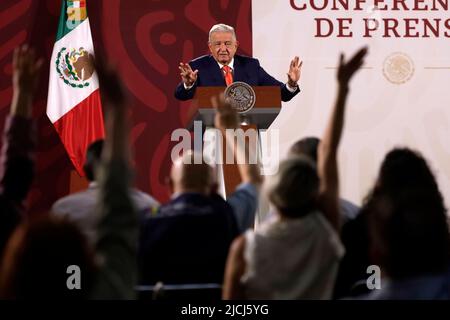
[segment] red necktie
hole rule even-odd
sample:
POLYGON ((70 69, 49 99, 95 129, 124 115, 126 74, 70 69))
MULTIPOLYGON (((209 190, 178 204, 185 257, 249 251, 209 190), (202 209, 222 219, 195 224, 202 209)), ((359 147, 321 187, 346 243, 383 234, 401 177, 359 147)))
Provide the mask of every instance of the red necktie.
POLYGON ((225 81, 227 86, 231 85, 233 82, 233 76, 231 70, 232 69, 228 66, 226 65, 222 68, 224 72, 225 81))

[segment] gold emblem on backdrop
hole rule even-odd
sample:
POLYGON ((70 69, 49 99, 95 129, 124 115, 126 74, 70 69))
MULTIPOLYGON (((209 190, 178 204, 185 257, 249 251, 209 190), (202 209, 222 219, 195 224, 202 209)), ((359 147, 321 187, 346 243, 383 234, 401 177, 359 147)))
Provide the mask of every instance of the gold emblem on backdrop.
POLYGON ((415 69, 413 61, 407 54, 400 52, 395 52, 388 56, 385 60, 383 66, 383 74, 386 79, 390 82, 394 84, 403 84, 409 81, 413 77, 415 69))

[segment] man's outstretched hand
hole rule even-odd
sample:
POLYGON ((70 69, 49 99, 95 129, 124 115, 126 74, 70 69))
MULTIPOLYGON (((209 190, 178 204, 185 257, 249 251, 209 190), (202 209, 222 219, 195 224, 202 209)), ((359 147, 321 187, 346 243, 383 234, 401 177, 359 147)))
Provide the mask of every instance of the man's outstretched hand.
POLYGON ((288 82, 289 86, 294 87, 296 87, 299 80, 300 80, 301 74, 301 69, 303 61, 300 61, 299 57, 297 55, 291 62, 289 68, 289 70, 287 74, 288 78, 288 82))
POLYGON ((105 144, 102 157, 104 162, 108 162, 114 159, 123 159, 127 162, 129 161, 128 128, 127 99, 120 75, 114 67, 103 59, 98 57, 95 61, 95 68, 98 75, 100 89, 103 105, 104 103, 106 133, 105 144))
POLYGON ((337 78, 338 82, 341 87, 347 88, 350 81, 353 76, 361 67, 364 63, 364 58, 368 52, 368 48, 364 47, 357 52, 350 60, 346 62, 345 59, 344 54, 340 54, 339 68, 338 66, 337 78))
POLYGON ((97 73, 99 81, 100 90, 103 102, 109 106, 110 108, 114 106, 120 106, 124 109, 123 105, 126 103, 126 96, 125 91, 123 87, 122 82, 118 73, 112 65, 100 59, 95 59, 95 69, 97 73))
POLYGON ((193 71, 189 64, 187 63, 180 63, 179 67, 180 71, 180 74, 183 82, 187 87, 191 87, 196 82, 197 78, 198 70, 193 71))

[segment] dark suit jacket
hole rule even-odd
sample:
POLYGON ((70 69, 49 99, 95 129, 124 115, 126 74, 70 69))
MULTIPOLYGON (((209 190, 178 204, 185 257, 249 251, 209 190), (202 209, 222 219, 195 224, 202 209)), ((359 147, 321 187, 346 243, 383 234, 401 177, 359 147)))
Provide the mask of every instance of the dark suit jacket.
MULTIPOLYGON (((277 80, 267 73, 260 65, 259 60, 245 56, 235 55, 234 60, 233 81, 241 81, 253 86, 280 86, 282 101, 289 101, 301 91, 298 89, 292 93, 287 89, 285 84, 277 80)), ((194 70, 198 69, 198 77, 196 82, 193 87, 188 90, 184 88, 183 82, 180 82, 175 91, 175 97, 180 100, 188 100, 194 97, 196 88, 199 86, 226 86, 225 80, 222 72, 216 60, 210 55, 206 55, 190 61, 189 63, 193 71, 194 70)))
POLYGON ((148 218, 142 223, 140 236, 138 257, 140 273, 140 284, 152 285, 159 281, 167 284, 222 283, 228 251, 232 241, 239 233, 232 207, 222 198, 218 195, 205 196, 193 193, 186 193, 180 195, 166 204, 160 207, 157 215, 148 218))

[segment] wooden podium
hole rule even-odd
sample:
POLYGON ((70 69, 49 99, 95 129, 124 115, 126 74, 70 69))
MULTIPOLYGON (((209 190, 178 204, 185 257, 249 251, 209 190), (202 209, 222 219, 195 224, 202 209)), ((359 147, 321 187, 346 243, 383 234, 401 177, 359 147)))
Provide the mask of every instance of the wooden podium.
MULTIPOLYGON (((281 92, 279 86, 259 86, 252 87, 255 92, 256 97, 254 107, 246 113, 239 114, 242 123, 241 127, 244 131, 251 128, 258 130, 261 129, 268 129, 278 115, 281 108, 281 92)), ((193 130, 194 121, 202 121, 203 133, 206 127, 214 127, 215 110, 212 106, 211 101, 211 97, 219 95, 225 91, 226 87, 198 87, 190 108, 191 119, 188 124, 188 129, 193 130)), ((237 165, 235 164, 222 164, 225 189, 225 194, 228 195, 234 191, 236 187, 241 181, 237 165)))

